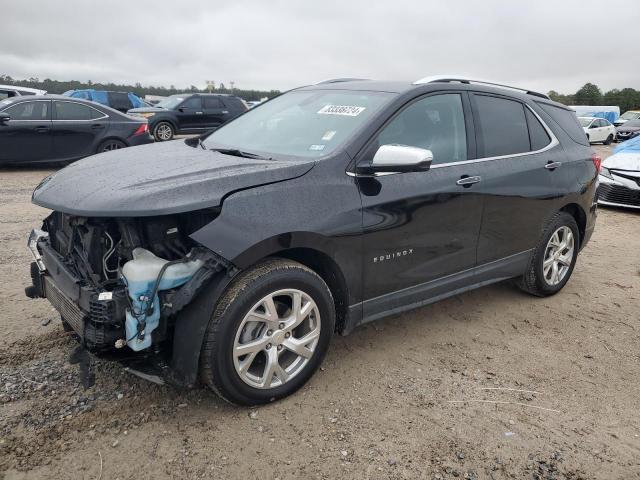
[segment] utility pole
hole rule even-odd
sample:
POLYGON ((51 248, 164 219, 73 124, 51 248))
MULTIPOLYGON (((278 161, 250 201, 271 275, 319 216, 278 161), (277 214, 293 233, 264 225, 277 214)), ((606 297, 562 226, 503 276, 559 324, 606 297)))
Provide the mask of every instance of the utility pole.
POLYGON ((233 93, 235 83, 234 81, 230 81, 231 92, 232 91, 233 93))

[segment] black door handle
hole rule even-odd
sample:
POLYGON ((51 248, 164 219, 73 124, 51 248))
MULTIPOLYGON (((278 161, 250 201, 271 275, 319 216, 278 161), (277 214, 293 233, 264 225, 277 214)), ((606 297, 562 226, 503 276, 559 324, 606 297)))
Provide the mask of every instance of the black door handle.
POLYGON ((460 179, 456 181, 456 184, 465 188, 469 188, 472 185, 481 181, 481 177, 479 176, 471 176, 463 175, 460 179))
POLYGON ((558 162, 548 161, 544 168, 550 170, 554 170, 562 165, 562 162, 558 162))
POLYGON ((39 127, 35 127, 35 132, 38 133, 45 133, 49 131, 50 130, 49 127, 43 126, 37 126, 39 127))
POLYGON ((105 128, 103 124, 93 124, 91 128, 96 130, 99 129, 105 128))

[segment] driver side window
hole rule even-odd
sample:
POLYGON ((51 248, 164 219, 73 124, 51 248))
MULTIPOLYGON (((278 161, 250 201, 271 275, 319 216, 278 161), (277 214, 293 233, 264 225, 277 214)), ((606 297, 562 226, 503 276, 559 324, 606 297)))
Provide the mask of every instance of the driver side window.
POLYGON ((440 94, 427 97, 417 101, 408 106, 387 125, 378 136, 378 146, 392 144, 416 147, 430 150, 433 154, 433 164, 440 164, 467 160, 467 148, 466 131, 462 100, 460 94, 440 94))

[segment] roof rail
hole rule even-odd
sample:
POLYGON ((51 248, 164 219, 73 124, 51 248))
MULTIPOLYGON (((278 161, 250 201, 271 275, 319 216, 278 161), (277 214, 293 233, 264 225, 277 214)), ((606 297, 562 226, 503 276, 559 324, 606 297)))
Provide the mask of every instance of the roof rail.
POLYGON ((353 81, 361 81, 366 80, 368 79, 358 78, 335 78, 333 79, 329 79, 318 82, 314 85, 326 84, 337 83, 353 81))
POLYGON ((522 88, 501 84, 496 82, 473 79, 457 75, 439 75, 435 76, 427 76, 412 83, 415 85, 443 82, 442 83, 458 82, 466 84, 474 83, 499 87, 524 92, 527 94, 537 96, 542 98, 549 99, 548 95, 534 91, 522 88))

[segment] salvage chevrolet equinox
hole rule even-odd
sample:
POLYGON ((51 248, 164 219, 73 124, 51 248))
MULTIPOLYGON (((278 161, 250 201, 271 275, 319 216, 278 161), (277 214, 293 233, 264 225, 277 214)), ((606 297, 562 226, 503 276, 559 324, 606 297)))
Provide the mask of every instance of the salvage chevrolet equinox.
POLYGON ((206 136, 98 154, 74 164, 44 179, 33 192, 33 203, 53 211, 29 237, 32 284, 26 289, 29 297, 46 297, 61 315, 63 325, 81 342, 76 352, 118 359, 144 378, 188 387, 202 382, 231 403, 247 405, 274 401, 299 389, 321 364, 334 332, 345 334, 365 323, 502 280, 515 279, 523 290, 540 297, 556 294, 570 279, 578 254, 593 233, 596 215, 596 191, 600 159, 593 154, 573 111, 536 92, 461 78, 427 77, 411 84, 341 79, 296 89, 254 108, 206 136))

